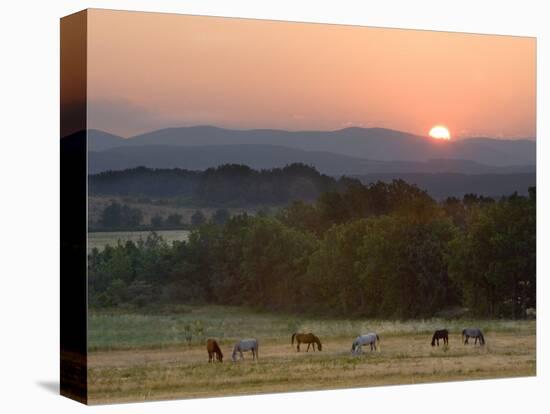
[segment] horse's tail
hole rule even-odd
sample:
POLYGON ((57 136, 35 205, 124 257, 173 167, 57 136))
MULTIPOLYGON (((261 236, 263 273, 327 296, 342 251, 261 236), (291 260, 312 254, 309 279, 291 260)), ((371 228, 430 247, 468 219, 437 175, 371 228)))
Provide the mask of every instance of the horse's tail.
POLYGON ((293 333, 291 337, 291 345, 295 344, 294 343, 294 340, 296 336, 296 333, 293 333))
POLYGON ((380 352, 381 351, 380 342, 380 338, 378 334, 376 334, 377 343, 378 347, 378 351, 380 352))
POLYGON ((465 328, 462 332, 462 341, 464 344, 465 338, 465 333, 466 331, 465 328))
POLYGON ((485 345, 485 340, 482 332, 481 331, 479 332, 480 340, 482 345, 485 345))

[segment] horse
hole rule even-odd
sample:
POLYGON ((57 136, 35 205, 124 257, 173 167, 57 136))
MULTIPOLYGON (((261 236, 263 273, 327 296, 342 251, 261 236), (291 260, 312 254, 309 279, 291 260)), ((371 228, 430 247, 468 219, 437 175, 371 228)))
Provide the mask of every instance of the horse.
POLYGON ((259 344, 257 339, 243 339, 236 343, 233 349, 232 358, 233 362, 237 362, 237 353, 241 354, 240 355, 240 360, 244 359, 242 352, 251 351, 253 356, 253 360, 258 360, 258 352, 259 344))
POLYGON ((380 340, 378 334, 374 333, 370 333, 358 336, 352 344, 351 350, 352 354, 357 353, 362 353, 362 345, 370 344, 371 351, 373 350, 377 350, 377 343, 379 346, 380 340))
POLYGON ((293 346, 295 338, 297 343, 297 352, 300 352, 300 343, 306 343, 308 344, 306 352, 308 352, 311 344, 314 352, 317 345, 319 351, 322 351, 322 345, 320 340, 317 336, 312 333, 293 333, 291 339, 291 344, 293 346))
POLYGON ((437 341, 437 346, 439 346, 439 339, 442 339, 445 345, 448 345, 448 330, 446 329, 439 329, 434 332, 431 343, 431 346, 435 346, 435 345, 437 341))
POLYGON ((208 363, 215 362, 216 359, 220 362, 223 362, 223 354, 216 340, 212 339, 208 339, 207 341, 206 348, 208 353, 209 359, 208 363))
POLYGON ((464 344, 468 344, 468 341, 470 337, 475 338, 474 346, 478 341, 478 339, 481 346, 485 345, 485 340, 482 332, 481 329, 477 328, 467 328, 462 331, 462 336, 464 344))

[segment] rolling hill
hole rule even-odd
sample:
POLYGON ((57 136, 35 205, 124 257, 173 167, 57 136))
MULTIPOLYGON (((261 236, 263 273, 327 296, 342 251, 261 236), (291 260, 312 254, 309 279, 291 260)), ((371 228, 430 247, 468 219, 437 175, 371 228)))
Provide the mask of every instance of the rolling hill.
POLYGON ((378 128, 351 128, 335 131, 232 130, 206 126, 163 129, 125 139, 99 130, 89 130, 88 142, 93 168, 91 172, 132 167, 140 165, 155 167, 205 168, 228 162, 239 162, 258 168, 270 168, 298 161, 308 163, 329 174, 358 174, 394 172, 429 172, 488 173, 533 172, 536 156, 536 143, 530 140, 503 140, 480 138, 444 142, 393 130, 378 128), (490 167, 507 167, 494 169, 490 167))

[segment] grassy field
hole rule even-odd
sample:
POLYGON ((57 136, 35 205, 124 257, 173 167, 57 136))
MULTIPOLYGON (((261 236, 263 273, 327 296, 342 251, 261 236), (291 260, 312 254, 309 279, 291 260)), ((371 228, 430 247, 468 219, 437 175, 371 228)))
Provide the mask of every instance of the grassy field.
POLYGON ((404 322, 367 320, 323 320, 257 312, 239 308, 209 306, 205 307, 187 307, 145 314, 118 312, 91 312, 89 319, 89 381, 90 403, 99 403, 238 394, 244 394, 429 382, 536 375, 535 321, 517 321, 429 320, 404 322), (295 331, 313 331, 323 342, 323 352, 298 353, 290 344, 290 334, 295 331), (250 354, 245 354, 245 362, 231 363, 231 348, 237 338, 256 337, 260 341, 259 361, 253 362, 250 354), (380 352, 369 352, 356 356, 350 354, 351 343, 357 334, 377 331, 381 339, 380 352), (487 343, 485 347, 461 344, 460 331, 466 326, 478 326, 484 330, 487 343), (210 337, 218 339, 224 354, 224 363, 208 364, 204 341, 210 337), (449 347, 430 347, 431 333, 436 327, 447 327, 451 333, 449 347))
MULTIPOLYGON (((118 231, 116 232, 92 232, 88 233, 88 253, 90 253, 93 248, 97 248, 100 251, 104 249, 106 245, 116 246, 119 241, 124 242, 129 240, 136 242, 141 239, 145 240, 151 232, 149 231, 118 231)), ((189 235, 190 231, 186 230, 160 230, 155 232, 167 242, 171 243, 175 241, 187 240, 189 235)))

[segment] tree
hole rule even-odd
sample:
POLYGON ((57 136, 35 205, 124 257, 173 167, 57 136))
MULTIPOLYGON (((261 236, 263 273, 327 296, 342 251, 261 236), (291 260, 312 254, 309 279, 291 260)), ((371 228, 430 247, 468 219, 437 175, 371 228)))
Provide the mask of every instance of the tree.
POLYGON ((125 204, 122 205, 116 201, 112 201, 110 205, 104 208, 102 215, 101 222, 104 227, 111 228, 124 227, 128 228, 132 227, 136 227, 141 224, 143 217, 142 211, 137 208, 133 208, 125 204))
POLYGON ((164 222, 163 217, 159 215, 156 215, 151 218, 151 225, 155 228, 159 228, 163 226, 164 222))
POLYGON ((279 212, 278 217, 284 224, 292 228, 305 232, 309 232, 317 235, 321 235, 324 229, 321 223, 321 218, 317 209, 311 204, 300 201, 295 201, 279 212))
POLYGON ((446 259, 450 252, 449 242, 455 237, 456 229, 450 220, 438 208, 420 215, 401 212, 369 219, 366 234, 359 249, 359 259, 357 263, 357 269, 365 294, 365 313, 370 316, 407 318, 430 317, 437 311, 447 306, 456 305, 456 293, 448 276, 446 259))
POLYGON ((169 215, 168 216, 165 221, 165 223, 167 226, 176 227, 181 226, 182 222, 182 215, 175 213, 169 215))
POLYGON ((536 216, 534 199, 514 195, 495 203, 490 203, 470 209, 467 219, 466 230, 453 241, 449 263, 450 274, 460 285, 463 292, 465 304, 477 315, 487 317, 524 317, 526 308, 536 306, 536 216))
POLYGON ((359 259, 359 247, 368 230, 368 222, 362 219, 352 221, 344 224, 332 226, 325 234, 319 244, 319 248, 314 251, 310 257, 307 272, 306 292, 308 296, 308 306, 322 313, 333 313, 343 315, 359 315, 365 312, 365 293, 359 278, 360 268, 356 266, 359 259))
POLYGON ((111 204, 104 208, 101 221, 104 227, 112 228, 115 227, 122 227, 123 220, 122 217, 122 212, 121 205, 116 202, 111 202, 111 204))
POLYGON ((199 210, 198 210, 192 215, 191 220, 191 222, 192 226, 197 227, 198 227, 206 223, 206 218, 203 212, 199 210))
POLYGON ((260 305, 272 308, 295 308, 300 307, 303 290, 303 275, 306 273, 309 257, 316 247, 316 240, 311 236, 287 227, 277 220, 270 217, 261 217, 253 220, 246 232, 243 240, 241 269, 244 285, 243 297, 252 305, 260 305))
POLYGON ((212 221, 216 224, 220 225, 224 225, 230 218, 230 214, 228 210, 224 209, 217 209, 212 216, 212 221))

